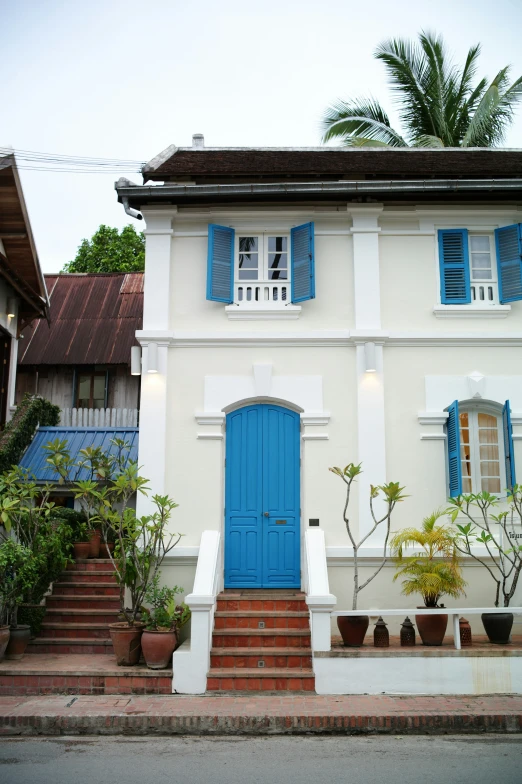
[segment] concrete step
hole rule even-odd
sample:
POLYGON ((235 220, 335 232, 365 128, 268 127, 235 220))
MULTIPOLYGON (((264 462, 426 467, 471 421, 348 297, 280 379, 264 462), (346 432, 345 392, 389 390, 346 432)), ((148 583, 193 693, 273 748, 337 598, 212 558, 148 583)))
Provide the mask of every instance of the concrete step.
POLYGON ((311 648, 310 630, 298 629, 260 629, 256 630, 248 629, 223 629, 213 632, 213 647, 222 648, 245 647, 249 648, 272 647, 311 648))
POLYGON ((262 670, 263 668, 312 669, 312 649, 278 648, 250 648, 211 648, 211 671, 215 668, 254 669, 262 670))
POLYGON ((298 692, 302 691, 313 692, 315 688, 315 679, 312 670, 298 669, 290 671, 283 668, 251 669, 244 669, 239 673, 237 669, 223 668, 217 668, 209 671, 207 679, 207 691, 287 691, 298 692))

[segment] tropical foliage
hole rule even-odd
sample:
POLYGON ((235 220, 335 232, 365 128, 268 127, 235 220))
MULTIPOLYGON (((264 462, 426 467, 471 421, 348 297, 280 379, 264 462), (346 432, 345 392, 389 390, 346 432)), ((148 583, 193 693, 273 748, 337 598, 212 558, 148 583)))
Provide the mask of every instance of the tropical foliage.
POLYGON ((495 607, 499 606, 501 593, 504 607, 508 607, 515 593, 522 568, 522 545, 519 538, 522 530, 522 485, 515 484, 508 494, 509 509, 494 515, 492 511, 499 503, 497 497, 486 492, 462 495, 449 500, 451 505, 448 511, 454 524, 461 515, 469 519, 465 525, 457 524, 458 534, 456 540, 457 549, 462 553, 471 557, 485 568, 495 583, 495 607), (477 545, 487 552, 488 561, 477 550, 477 545))
POLYGON ((177 586, 169 587, 165 586, 159 587, 159 574, 151 580, 144 597, 145 601, 151 607, 143 608, 142 614, 147 630, 162 631, 178 631, 188 620, 190 616, 190 610, 185 603, 176 604, 176 595, 184 593, 184 589, 177 586))
POLYGON ((396 533, 390 540, 391 553, 396 558, 397 570, 393 581, 403 577, 402 593, 408 596, 416 593, 421 595, 426 607, 437 607, 440 600, 445 594, 455 598, 465 595, 464 590, 466 583, 462 577, 460 561, 456 544, 454 531, 450 525, 438 525, 438 521, 446 512, 439 509, 424 519, 421 528, 405 528, 396 533), (411 555, 405 555, 405 548, 418 547, 421 549, 411 555))
POLYGON ((353 549, 354 559, 354 587, 352 605, 352 609, 356 611, 358 595, 382 570, 387 560, 387 547, 391 524, 391 517, 397 503, 402 502, 407 496, 403 494, 404 488, 397 482, 391 482, 381 486, 370 485, 370 493, 369 502, 371 516, 374 524, 370 531, 357 541, 356 541, 352 522, 348 514, 352 484, 362 472, 361 464, 349 463, 345 468, 335 467, 328 468, 332 473, 341 478, 346 487, 345 502, 343 512, 343 519, 353 549), (358 552, 361 547, 381 525, 385 525, 385 534, 382 560, 374 572, 361 585, 359 579, 358 552), (376 516, 374 503, 381 496, 384 506, 384 514, 380 517, 376 516))
POLYGON ((41 397, 26 395, 22 401, 18 404, 14 415, 0 435, 0 473, 7 471, 17 464, 30 443, 38 426, 55 426, 59 424, 60 408, 41 397))
POLYGON ((503 67, 490 83, 485 77, 476 79, 481 44, 470 47, 462 68, 453 64, 441 36, 427 32, 420 32, 418 43, 400 39, 393 39, 380 43, 373 56, 384 64, 396 102, 403 131, 399 132, 392 127, 387 113, 378 101, 372 98, 358 98, 338 101, 328 108, 323 117, 323 140, 339 139, 347 146, 430 147, 492 147, 501 143, 509 126, 513 120, 515 109, 522 96, 522 76, 510 84, 510 67, 503 67))
POLYGON ((145 256, 145 241, 143 232, 137 233, 132 223, 126 226, 119 233, 117 228, 113 228, 102 224, 90 239, 83 239, 73 260, 67 263, 63 268, 63 272, 72 273, 95 273, 134 272, 144 270, 145 256))

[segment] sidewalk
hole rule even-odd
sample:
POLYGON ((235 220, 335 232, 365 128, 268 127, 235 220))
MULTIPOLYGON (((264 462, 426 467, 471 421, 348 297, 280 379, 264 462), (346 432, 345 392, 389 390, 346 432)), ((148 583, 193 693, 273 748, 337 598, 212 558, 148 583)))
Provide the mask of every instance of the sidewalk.
POLYGON ((522 696, 499 695, 461 697, 445 696, 429 697, 278 695, 252 696, 128 696, 57 695, 30 697, 0 696, 0 736, 33 735, 122 735, 219 734, 380 733, 404 734, 489 732, 508 733, 522 732, 522 696))

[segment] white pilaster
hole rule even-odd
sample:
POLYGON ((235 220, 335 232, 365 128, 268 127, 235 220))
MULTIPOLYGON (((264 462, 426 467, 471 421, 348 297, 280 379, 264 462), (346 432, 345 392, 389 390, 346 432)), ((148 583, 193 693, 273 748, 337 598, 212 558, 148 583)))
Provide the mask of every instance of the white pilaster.
POLYGON ((170 326, 170 276, 171 246, 173 230, 172 221, 177 210, 174 206, 163 209, 143 209, 142 212, 147 225, 145 230, 146 248, 143 330, 168 330, 170 326))
POLYGON ((381 328, 379 275, 379 231, 378 220, 383 209, 382 205, 362 206, 353 206, 349 205, 348 209, 352 217, 354 280, 355 320, 356 330, 377 330, 381 328))

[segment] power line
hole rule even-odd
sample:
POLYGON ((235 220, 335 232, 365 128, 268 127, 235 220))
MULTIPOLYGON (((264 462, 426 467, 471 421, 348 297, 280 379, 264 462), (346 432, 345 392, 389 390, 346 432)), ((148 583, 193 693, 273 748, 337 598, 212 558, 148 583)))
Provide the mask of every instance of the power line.
POLYGON ((28 150, 0 147, 0 157, 7 155, 14 155, 18 168, 27 170, 74 173, 91 173, 118 174, 124 172, 140 172, 145 162, 135 160, 66 155, 39 152, 28 150))

